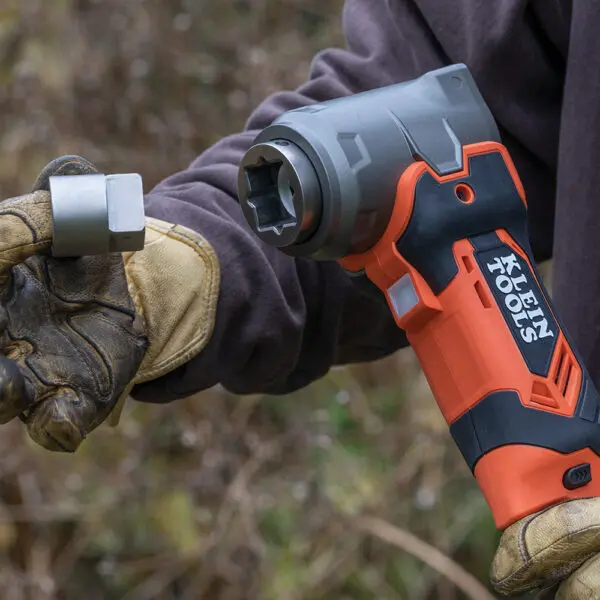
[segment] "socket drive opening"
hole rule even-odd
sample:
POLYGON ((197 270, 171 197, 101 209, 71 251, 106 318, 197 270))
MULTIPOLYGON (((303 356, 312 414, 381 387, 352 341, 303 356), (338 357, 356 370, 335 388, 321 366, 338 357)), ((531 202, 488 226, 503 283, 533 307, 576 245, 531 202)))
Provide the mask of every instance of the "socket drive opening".
POLYGON ((248 191, 247 203, 254 214, 257 231, 261 233, 272 231, 280 235, 285 228, 298 226, 294 202, 294 190, 285 172, 282 161, 268 162, 262 157, 256 165, 243 167, 248 191))

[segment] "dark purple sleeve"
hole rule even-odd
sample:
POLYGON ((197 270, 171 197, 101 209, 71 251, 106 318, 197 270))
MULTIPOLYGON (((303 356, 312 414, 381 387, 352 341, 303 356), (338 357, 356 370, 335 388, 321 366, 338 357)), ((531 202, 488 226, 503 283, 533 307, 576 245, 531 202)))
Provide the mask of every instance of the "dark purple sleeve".
MULTIPOLYGON (((134 389, 134 397, 147 401, 167 401, 219 384, 236 393, 285 393, 304 386, 325 374, 335 364, 378 359, 407 344, 382 302, 360 292, 336 264, 295 260, 261 243, 247 228, 236 198, 237 166, 257 132, 286 110, 403 81, 448 64, 463 62, 470 68, 499 125, 503 140, 511 153, 528 193, 531 243, 538 261, 551 257, 560 114, 570 15, 563 7, 567 0, 460 0, 454 3, 437 0, 346 0, 343 18, 347 44, 345 50, 329 49, 315 56, 308 81, 294 91, 274 94, 253 112, 243 133, 226 138, 206 151, 186 170, 167 179, 147 196, 148 215, 183 224, 202 233, 217 251, 222 271, 222 284, 214 332, 208 345, 196 359, 167 376, 134 389)), ((569 195, 576 195, 577 178, 590 176, 568 165, 577 153, 578 128, 571 129, 562 145, 562 216, 571 222, 582 210, 567 216, 569 195)), ((576 258, 558 260, 559 298, 578 277, 569 272, 586 250, 580 247, 576 258)), ((591 83, 581 74, 571 76, 570 88, 573 99, 591 83)), ((582 292, 567 317, 573 324, 576 310, 592 311, 582 292)), ((585 50, 579 48, 570 72, 585 71, 585 50)), ((584 184, 590 209, 599 171, 584 184)), ((585 244, 572 236, 583 232, 584 224, 580 222, 571 226, 567 244, 585 244)), ((586 147, 585 161, 599 163, 596 149, 586 147)), ((579 103, 573 112, 590 113, 589 103, 579 103)))
POLYGON ((600 388, 600 78, 597 65, 600 55, 600 39, 598 27, 599 10, 597 4, 573 2, 570 19, 570 41, 564 63, 566 75, 560 135, 557 189, 557 199, 555 231, 554 298, 561 316, 596 384, 600 388))
POLYGON ((426 36, 420 35, 409 2, 405 11, 405 27, 414 21, 414 33, 411 40, 403 40, 385 3, 368 0, 347 0, 343 14, 347 48, 326 50, 315 57, 308 82, 295 91, 275 94, 258 107, 250 117, 246 132, 228 137, 206 151, 186 170, 167 179, 147 196, 147 214, 171 222, 175 221, 202 233, 215 249, 220 260, 222 281, 215 328, 209 344, 197 358, 172 374, 134 389, 134 398, 146 401, 166 401, 220 384, 235 393, 285 393, 304 386, 324 375, 333 364, 372 360, 385 356, 406 344, 405 337, 397 328, 383 303, 359 291, 337 264, 293 259, 261 243, 247 227, 236 199, 237 168, 240 160, 258 131, 286 110, 413 78, 421 72, 410 55, 415 52, 433 68, 443 64, 426 36))

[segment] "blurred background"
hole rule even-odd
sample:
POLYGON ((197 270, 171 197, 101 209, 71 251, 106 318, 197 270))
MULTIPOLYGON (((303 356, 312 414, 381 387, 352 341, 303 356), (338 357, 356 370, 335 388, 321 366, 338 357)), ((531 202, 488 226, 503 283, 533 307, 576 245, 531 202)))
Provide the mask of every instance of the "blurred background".
MULTIPOLYGON (((164 407, 128 404, 119 428, 97 430, 76 456, 56 456, 33 447, 17 424, 3 428, 0 438, 0 599, 5 600, 246 600, 429 600, 492 599, 485 580, 498 537, 485 504, 453 443, 409 349, 379 363, 336 370, 307 389, 285 398, 234 397, 219 389, 164 407)), ((311 57, 320 48, 342 44, 339 0, 0 0, 0 196, 7 197, 28 191, 41 167, 59 154, 84 154, 107 172, 140 171, 148 189, 163 177, 181 169, 212 142, 241 128, 251 109, 271 91, 294 87, 306 77, 311 57)))

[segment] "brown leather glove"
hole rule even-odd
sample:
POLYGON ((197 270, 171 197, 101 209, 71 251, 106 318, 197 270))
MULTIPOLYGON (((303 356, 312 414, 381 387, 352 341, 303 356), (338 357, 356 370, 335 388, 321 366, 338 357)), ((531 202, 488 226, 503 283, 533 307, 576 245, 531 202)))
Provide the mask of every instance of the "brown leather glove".
POLYGON ((39 177, 33 193, 0 203, 0 424, 20 416, 32 440, 50 450, 74 452, 86 435, 102 423, 134 385, 160 377, 188 361, 202 350, 211 335, 219 287, 219 265, 214 251, 200 235, 183 227, 147 218, 145 248, 138 252, 68 259, 55 259, 50 256, 52 225, 48 179, 51 175, 88 173, 96 171, 90 163, 75 157, 65 157, 50 164, 39 177))
POLYGON ((508 595, 549 587, 552 591, 543 597, 559 600, 600 600, 600 497, 566 502, 555 506, 523 519, 505 530, 491 568, 491 580, 497 592, 508 595))

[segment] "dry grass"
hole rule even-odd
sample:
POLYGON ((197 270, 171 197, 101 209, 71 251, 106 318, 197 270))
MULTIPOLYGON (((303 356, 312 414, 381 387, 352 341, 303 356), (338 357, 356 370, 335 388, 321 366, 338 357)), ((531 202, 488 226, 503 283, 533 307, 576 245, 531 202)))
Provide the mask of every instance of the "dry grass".
MULTIPOLYGON (((0 595, 3 600, 201 600, 368 600, 488 599, 483 586, 497 537, 485 504, 455 449, 410 350, 376 364, 335 370, 327 378, 288 398, 235 398, 217 389, 167 407, 127 405, 120 428, 98 430, 77 456, 54 456, 31 446, 17 425, 4 428, 0 443, 0 595)), ((97 162, 106 171, 140 171, 148 187, 164 176, 183 167, 209 143, 240 128, 252 107, 270 91, 296 85, 305 75, 315 50, 340 41, 339 18, 340 0, 126 0, 3 0, 0 7, 0 192, 3 197, 27 191, 41 166, 59 153, 80 153, 97 162)))

